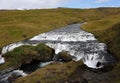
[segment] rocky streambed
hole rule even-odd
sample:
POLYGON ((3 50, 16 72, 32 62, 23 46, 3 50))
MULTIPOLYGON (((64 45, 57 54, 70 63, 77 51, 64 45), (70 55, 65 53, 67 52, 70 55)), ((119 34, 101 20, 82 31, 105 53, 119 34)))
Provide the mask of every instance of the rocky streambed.
MULTIPOLYGON (((2 55, 10 51, 11 51, 17 47, 24 45, 30 45, 35 46, 40 43, 43 43, 48 46, 54 49, 55 50, 55 54, 58 54, 59 52, 66 51, 72 56, 74 57, 73 60, 77 61, 82 60, 84 64, 91 68, 92 68, 96 69, 101 68, 107 65, 113 61, 113 57, 107 52, 107 48, 106 44, 100 42, 95 38, 93 34, 87 32, 81 29, 80 30, 81 23, 77 23, 79 24, 74 24, 63 27, 59 29, 54 30, 46 33, 40 34, 28 40, 12 44, 8 45, 4 47, 3 47, 1 55, 2 55)), ((1 63, 5 63, 5 62, 3 57, 0 57, 0 61, 1 63)), ((5 74, 1 74, 0 77, 0 81, 3 77, 1 76, 7 75, 5 74)), ((25 76, 27 74, 25 74, 21 76, 25 76)), ((24 72, 20 73, 23 74, 23 73, 24 72)), ((14 72, 16 71, 11 71, 14 72)))

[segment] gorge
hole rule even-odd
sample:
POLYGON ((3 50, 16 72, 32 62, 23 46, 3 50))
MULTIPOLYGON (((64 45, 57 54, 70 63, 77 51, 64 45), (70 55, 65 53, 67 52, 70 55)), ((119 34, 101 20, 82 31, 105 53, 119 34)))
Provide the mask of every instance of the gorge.
MULTIPOLYGON (((4 47, 2 49, 1 55, 2 55, 10 51, 11 51, 17 47, 19 47, 23 45, 30 45, 35 46, 39 44, 39 43, 43 43, 48 46, 54 49, 55 50, 55 54, 58 54, 59 52, 66 51, 72 56, 74 57, 73 60, 77 61, 82 60, 84 64, 91 68, 98 69, 103 67, 114 61, 114 59, 111 54, 110 55, 107 51, 107 47, 106 44, 99 42, 94 36, 94 35, 81 29, 82 23, 77 23, 79 24, 74 24, 70 25, 54 30, 51 31, 46 33, 40 34, 28 40, 23 41, 11 44, 4 47)), ((19 74, 19 71, 22 75, 23 76, 24 76, 28 75, 24 73, 20 70, 16 70, 11 72, 15 73, 13 72, 17 71, 19 74)), ((2 57, 0 57, 0 61, 1 65, 4 64, 5 64, 4 58, 2 57)), ((4 76, 9 77, 9 74, 6 75, 2 74, 4 75, 0 76, 0 80, 3 79, 4 76)), ((46 65, 48 65, 47 63, 46 65)))

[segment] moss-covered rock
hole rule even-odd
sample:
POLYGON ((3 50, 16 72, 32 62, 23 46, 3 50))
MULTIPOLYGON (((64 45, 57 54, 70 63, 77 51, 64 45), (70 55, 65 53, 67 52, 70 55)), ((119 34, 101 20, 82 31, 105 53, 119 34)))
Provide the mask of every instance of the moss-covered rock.
POLYGON ((55 53, 54 49, 51 48, 43 44, 40 44, 35 47, 35 51, 37 51, 37 54, 38 58, 37 59, 44 62, 52 60, 52 59, 55 54, 55 53))
POLYGON ((67 53, 69 52, 64 51, 62 53, 61 51, 58 55, 61 60, 67 62, 67 61, 71 61, 73 57, 69 54, 67 53))
POLYGON ((11 66, 16 68, 21 66, 23 64, 29 63, 33 60, 35 60, 44 61, 44 62, 52 60, 53 57, 55 53, 53 49, 43 44, 39 44, 36 46, 32 46, 26 45, 19 47, 15 48, 14 50, 7 53, 3 55, 2 55, 5 59, 6 63, 0 66, 2 68, 0 69, 5 69, 11 67, 11 66))

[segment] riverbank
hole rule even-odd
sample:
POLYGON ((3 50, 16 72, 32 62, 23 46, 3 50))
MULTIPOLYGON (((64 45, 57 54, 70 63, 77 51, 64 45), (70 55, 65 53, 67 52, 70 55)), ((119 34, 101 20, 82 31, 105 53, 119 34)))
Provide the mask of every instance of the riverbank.
MULTIPOLYGON (((2 70, 10 67, 12 67, 16 69, 22 66, 23 65, 28 64, 28 65, 33 61, 35 60, 41 62, 46 62, 54 60, 59 61, 65 61, 67 62, 73 60, 78 61, 82 60, 84 64, 91 68, 99 69, 113 62, 114 60, 110 54, 108 53, 107 52, 107 48, 105 44, 101 43, 95 38, 93 34, 86 32, 81 29, 80 28, 82 24, 81 23, 75 24, 74 24, 63 27, 59 29, 54 30, 46 33, 40 34, 30 39, 25 41, 12 44, 9 45, 4 47, 2 51, 2 57, 6 58, 5 59, 5 63, 0 66, 2 70), (54 57, 55 54, 55 59, 54 57), (42 44, 43 43, 45 44, 42 44)), ((79 65, 78 66, 76 61, 76 66, 74 62, 72 62, 70 63, 75 65, 71 71, 71 74, 69 71, 67 78, 73 73, 73 70, 77 70, 76 69, 79 65)), ((62 63, 64 64, 60 66, 62 66, 68 63, 62 63)), ((16 77, 13 78, 13 75, 12 77, 13 79, 16 78, 16 77)), ((65 76, 64 80, 66 78, 65 76)), ((66 72, 68 72, 67 70, 66 72)), ((39 70, 39 67, 38 68, 39 70)))
POLYGON ((90 22, 89 22, 86 24, 82 26, 82 29, 89 32, 93 33, 95 36, 97 38, 102 42, 106 43, 108 46, 108 51, 115 57, 117 61, 115 65, 114 63, 114 66, 110 67, 113 68, 109 73, 108 71, 108 75, 110 72, 111 76, 110 74, 110 79, 109 79, 111 83, 119 83, 120 81, 120 75, 119 77, 120 73, 119 74, 120 70, 120 50, 119 52, 120 46, 120 36, 119 38, 120 34, 120 15, 114 15, 116 16, 107 17, 101 20, 90 22))

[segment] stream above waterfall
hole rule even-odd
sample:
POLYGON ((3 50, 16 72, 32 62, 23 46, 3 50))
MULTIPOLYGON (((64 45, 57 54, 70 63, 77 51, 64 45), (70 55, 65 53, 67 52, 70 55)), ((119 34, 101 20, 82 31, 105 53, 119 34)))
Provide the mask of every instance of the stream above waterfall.
MULTIPOLYGON (((46 33, 40 34, 28 40, 15 43, 5 46, 2 50, 1 55, 13 50, 15 48, 24 45, 29 45, 36 46, 38 44, 43 43, 48 46, 54 49, 56 54, 57 54, 62 51, 67 51, 70 55, 76 57, 73 60, 77 61, 82 60, 84 64, 91 68, 95 68, 96 69, 101 68, 113 61, 111 60, 113 59, 111 55, 107 52, 107 48, 106 44, 100 42, 95 38, 93 34, 90 33, 85 31, 80 28, 82 24, 80 23, 76 24, 69 25, 55 30, 50 31, 46 33)), ((2 64, 5 63, 4 58, 0 56, 0 61, 2 64)), ((31 68, 32 66, 31 66, 28 65, 26 66, 31 68)), ((25 70, 22 67, 23 71, 25 70)), ((27 70, 27 68, 25 68, 26 70, 27 70)), ((37 68, 39 68, 38 66, 37 68)))
POLYGON ((105 64, 111 61, 111 57, 109 53, 108 55, 107 48, 106 44, 100 42, 95 38, 93 34, 87 32, 81 29, 80 30, 81 23, 77 23, 79 24, 74 24, 70 25, 54 30, 51 31, 46 33, 40 34, 28 40, 16 43, 11 44, 4 47, 3 46, 2 53, 3 54, 9 52, 7 51, 11 51, 15 48, 23 45, 34 45, 34 46, 40 43, 44 43, 48 46, 54 49, 56 54, 62 51, 66 51, 73 56, 77 58, 73 60, 80 61, 78 60, 83 60, 84 64, 85 64, 89 67, 94 68, 100 68, 104 66, 104 64, 105 64), (97 63, 100 63, 100 66, 97 66, 97 63))

